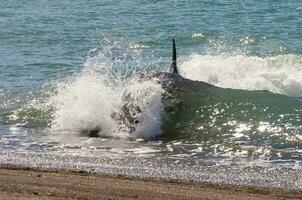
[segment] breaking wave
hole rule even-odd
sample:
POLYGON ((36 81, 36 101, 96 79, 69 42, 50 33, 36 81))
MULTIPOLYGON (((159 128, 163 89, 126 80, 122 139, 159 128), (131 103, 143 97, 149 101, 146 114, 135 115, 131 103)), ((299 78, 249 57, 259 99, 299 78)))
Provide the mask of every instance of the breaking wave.
MULTIPOLYGON (((295 157, 299 153, 302 142, 301 131, 302 107, 301 98, 292 98, 287 96, 302 96, 299 66, 302 62, 299 56, 287 55, 263 58, 252 56, 222 54, 218 55, 202 55, 192 54, 186 61, 180 62, 181 75, 189 79, 173 78, 173 74, 164 74, 170 79, 164 80, 159 76, 150 75, 153 70, 146 70, 129 66, 136 58, 128 61, 129 55, 113 54, 119 58, 114 59, 102 52, 87 59, 82 70, 78 72, 50 83, 31 95, 20 96, 15 100, 9 98, 2 103, 0 118, 1 124, 8 124, 9 132, 20 138, 20 144, 26 149, 36 149, 37 145, 31 139, 35 130, 40 134, 46 133, 44 138, 38 135, 44 143, 39 143, 38 147, 42 150, 69 152, 91 152, 91 148, 95 148, 95 152, 114 152, 127 154, 137 147, 150 147, 153 152, 160 152, 172 157, 187 156, 198 159, 205 158, 221 160, 222 163, 229 159, 240 157, 278 160, 283 159, 302 160, 295 157), (29 130, 27 144, 21 135, 29 130), (265 91, 247 91, 264 89, 283 94, 275 94, 265 91), (100 138, 78 137, 83 136, 106 136, 100 138), (147 139, 158 136, 155 141, 147 139), (227 88, 239 88, 244 90, 225 89, 227 88), (128 67, 123 64, 128 62, 128 67)), ((14 148, 15 140, 10 144, 2 143, 10 148, 14 148)))
POLYGON ((272 92, 284 94, 290 96, 302 96, 302 73, 301 69, 302 63, 302 57, 299 55, 281 55, 273 57, 263 57, 240 55, 225 54, 215 55, 207 55, 191 54, 180 66, 180 73, 186 78, 193 80, 203 81, 220 87, 229 88, 251 90, 267 90, 272 92))

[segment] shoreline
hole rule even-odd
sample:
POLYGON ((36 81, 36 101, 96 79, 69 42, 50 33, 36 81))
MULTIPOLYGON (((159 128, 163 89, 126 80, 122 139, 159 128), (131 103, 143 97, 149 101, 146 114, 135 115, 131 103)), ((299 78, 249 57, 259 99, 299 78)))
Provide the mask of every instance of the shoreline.
POLYGON ((243 186, 205 182, 201 182, 170 180, 155 178, 148 178, 134 177, 122 175, 114 175, 84 172, 85 171, 58 170, 54 170, 16 166, 12 165, 0 165, 0 199, 69 199, 236 199, 302 199, 302 190, 294 190, 277 188, 273 188, 250 186, 243 186))
POLYGON ((156 180, 166 180, 180 182, 201 183, 205 182, 207 183, 231 185, 246 186, 266 188, 271 188, 295 190, 302 190, 302 169, 280 168, 262 167, 258 166, 242 167, 234 167, 226 165, 210 166, 201 165, 204 163, 194 163, 183 160, 174 160, 169 158, 159 159, 155 157, 144 158, 136 157, 111 157, 80 156, 72 155, 57 155, 46 153, 34 153, 0 152, 0 166, 12 168, 25 169, 36 169, 48 171, 69 172, 79 172, 93 174, 107 174, 111 176, 116 176, 135 177, 145 180, 149 179, 156 180))

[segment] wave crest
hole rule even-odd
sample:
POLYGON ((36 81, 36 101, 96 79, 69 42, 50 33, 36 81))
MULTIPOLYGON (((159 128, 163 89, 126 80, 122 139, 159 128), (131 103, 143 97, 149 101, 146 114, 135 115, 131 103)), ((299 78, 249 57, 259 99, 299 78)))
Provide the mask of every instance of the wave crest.
POLYGON ((273 57, 264 57, 264 58, 255 56, 235 55, 224 54, 216 55, 205 55, 191 54, 187 60, 180 65, 180 73, 186 78, 194 80, 204 81, 219 87, 250 90, 268 90, 272 92, 284 94, 291 96, 302 96, 302 73, 301 69, 302 63, 302 57, 297 55, 281 55, 273 57))

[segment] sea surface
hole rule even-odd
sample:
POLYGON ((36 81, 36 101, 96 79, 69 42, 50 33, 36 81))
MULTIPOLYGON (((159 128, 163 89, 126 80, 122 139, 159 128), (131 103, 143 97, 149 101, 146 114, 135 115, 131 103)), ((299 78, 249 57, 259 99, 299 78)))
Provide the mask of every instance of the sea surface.
POLYGON ((298 169, 302 168, 302 1, 297 0, 283 1, 245 1, 223 0, 208 1, 194 0, 122 0, 86 1, 82 0, 46 1, 0 0, 0 152, 5 153, 59 155, 125 159, 147 158, 192 163, 202 166, 234 166, 240 168, 248 166, 298 169), (171 59, 171 38, 176 40, 179 73, 183 78, 167 80, 160 76, 144 79, 138 77, 156 72, 168 72, 171 59))

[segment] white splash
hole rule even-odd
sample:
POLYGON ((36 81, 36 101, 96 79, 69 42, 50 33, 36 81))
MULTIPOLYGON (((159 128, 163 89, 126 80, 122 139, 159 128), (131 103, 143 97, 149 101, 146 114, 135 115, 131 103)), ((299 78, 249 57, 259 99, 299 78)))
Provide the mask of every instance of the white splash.
POLYGON ((52 128, 56 132, 78 133, 84 130, 92 130, 96 128, 100 129, 99 134, 107 136, 122 137, 140 137, 144 138, 153 137, 161 133, 161 113, 163 107, 161 101, 162 87, 156 80, 144 80, 134 77, 123 80, 112 79, 113 76, 109 77, 106 73, 102 73, 96 69, 95 63, 91 64, 91 59, 81 73, 77 74, 65 81, 57 83, 57 92, 50 100, 55 110, 53 115, 52 128), (125 131, 123 120, 118 121, 114 116, 115 113, 123 113, 123 107, 131 105, 129 114, 139 122, 133 125, 135 129, 131 131, 125 131), (132 97, 129 99, 125 98, 127 95, 132 97), (139 107, 139 112, 133 108, 139 107))
POLYGON ((301 68, 302 64, 302 57, 297 55, 281 55, 273 57, 265 57, 265 58, 253 56, 223 54, 219 55, 205 55, 191 54, 188 59, 179 66, 181 75, 187 78, 194 80, 204 81, 217 86, 227 88, 254 90, 266 90, 291 96, 302 96, 302 72, 301 68))
POLYGON ((116 107, 119 102, 115 101, 119 98, 115 90, 105 85, 103 77, 91 72, 84 71, 68 81, 59 83, 57 94, 52 97, 51 101, 55 108, 55 111, 52 123, 52 128, 55 130, 76 131, 87 130, 91 130, 97 127, 101 126, 103 135, 111 135, 114 130, 114 125, 115 123, 110 116, 116 107))
POLYGON ((127 85, 121 89, 123 89, 123 94, 130 94, 132 98, 131 97, 131 102, 132 106, 138 107, 143 112, 138 112, 134 113, 135 117, 139 122, 136 127, 135 131, 133 134, 137 137, 152 137, 160 134, 161 130, 161 114, 163 107, 161 100, 161 95, 163 91, 160 84, 156 83, 156 80, 141 81, 135 78, 125 84, 127 85))

